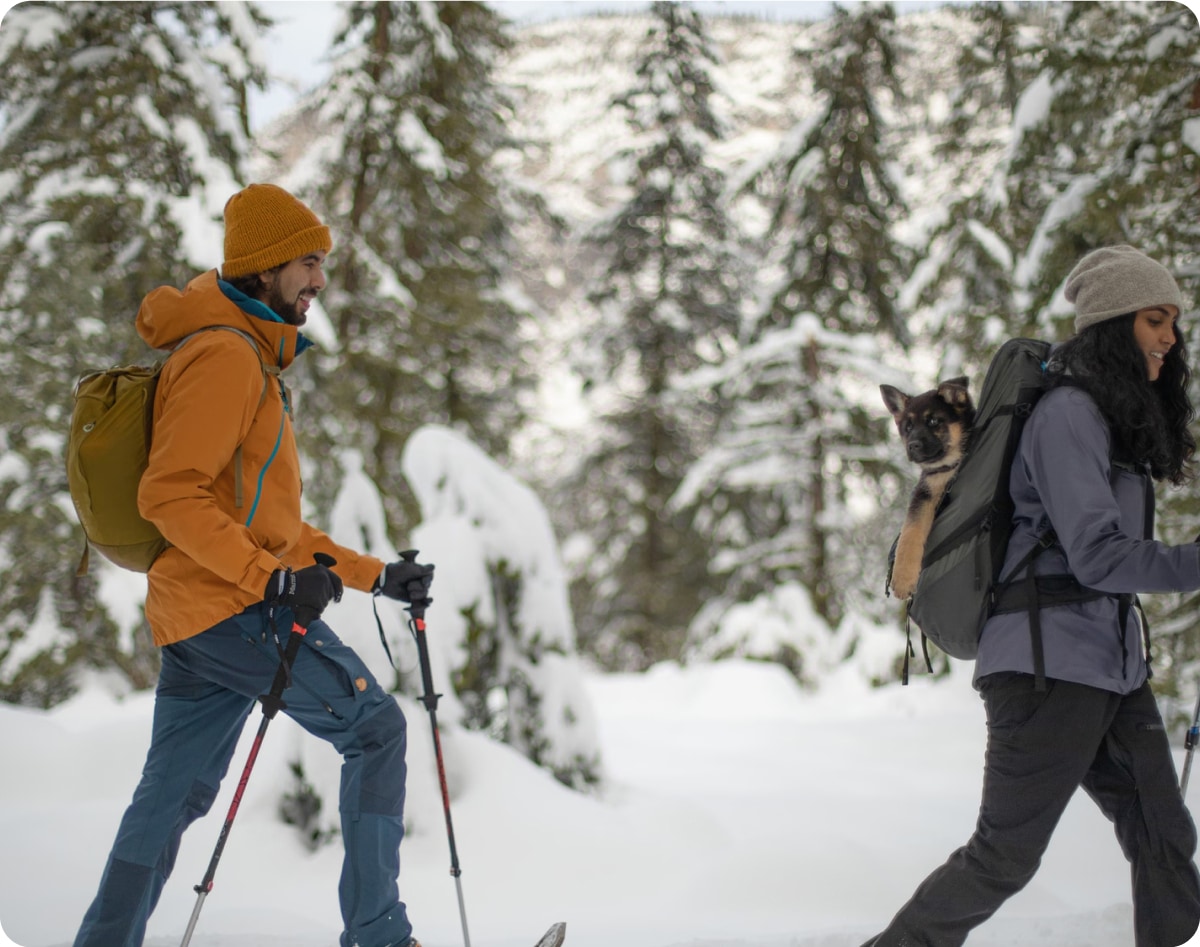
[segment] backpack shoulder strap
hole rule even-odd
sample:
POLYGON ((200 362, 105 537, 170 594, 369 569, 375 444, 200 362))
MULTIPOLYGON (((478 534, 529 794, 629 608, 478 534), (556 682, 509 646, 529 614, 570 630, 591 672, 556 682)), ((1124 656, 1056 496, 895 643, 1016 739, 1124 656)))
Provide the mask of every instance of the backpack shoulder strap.
MULTIPOLYGON (((278 365, 268 365, 264 359, 257 341, 248 333, 233 326, 221 325, 213 325, 196 330, 186 335, 178 341, 169 354, 173 354, 191 339, 205 332, 222 330, 234 333, 245 340, 254 351, 259 361, 263 375, 265 387, 269 375, 279 376, 282 371, 278 365)), ((260 406, 262 402, 260 398, 260 406)))

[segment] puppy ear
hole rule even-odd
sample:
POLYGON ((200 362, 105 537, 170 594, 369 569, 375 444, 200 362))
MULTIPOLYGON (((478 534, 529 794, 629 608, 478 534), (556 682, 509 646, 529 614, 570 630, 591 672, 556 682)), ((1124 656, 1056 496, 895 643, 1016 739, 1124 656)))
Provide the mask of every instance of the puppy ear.
POLYGON ((909 400, 909 396, 890 385, 881 385, 880 390, 885 404, 894 418, 898 419, 905 409, 909 400))
POLYGON ((968 389, 969 381, 966 376, 959 376, 940 383, 936 390, 939 397, 948 404, 958 407, 971 404, 968 389))

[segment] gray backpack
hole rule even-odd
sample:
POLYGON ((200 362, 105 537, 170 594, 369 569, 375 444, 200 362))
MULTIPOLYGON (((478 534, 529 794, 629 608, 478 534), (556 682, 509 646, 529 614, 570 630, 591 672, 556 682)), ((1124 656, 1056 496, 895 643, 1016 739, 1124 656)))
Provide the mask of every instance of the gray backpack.
POLYGON ((1031 339, 1011 339, 1002 346, 990 364, 976 406, 976 414, 967 452, 938 509, 926 544, 920 574, 907 614, 927 639, 953 658, 975 658, 981 628, 989 616, 1012 528, 1013 505, 1009 493, 1009 471, 1025 422, 1044 390, 1044 368, 1051 344, 1031 339))
MULTIPOLYGON (((1009 490, 1010 469, 1027 419, 1046 388, 1046 367, 1052 343, 1018 337, 1003 343, 989 366, 976 407, 975 420, 967 452, 938 509, 925 547, 919 579, 908 607, 908 618, 920 628, 925 663, 932 668, 926 644, 929 640, 951 658, 975 659, 983 624, 994 614, 1028 610, 1037 687, 1044 687, 1044 668, 1039 611, 1046 607, 1094 600, 1107 594, 1083 587, 1070 575, 1034 575, 1034 559, 1058 542, 1053 530, 1049 528, 1005 576, 1001 575, 1012 530, 1013 503, 1009 490)), ((903 677, 906 683, 911 642, 905 656, 903 677)))

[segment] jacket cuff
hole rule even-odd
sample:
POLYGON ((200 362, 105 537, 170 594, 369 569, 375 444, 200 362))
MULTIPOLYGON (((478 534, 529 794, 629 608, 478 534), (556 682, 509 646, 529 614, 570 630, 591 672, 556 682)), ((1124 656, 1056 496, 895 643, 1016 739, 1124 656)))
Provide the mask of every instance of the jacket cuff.
POLYGON ((254 592, 258 596, 263 597, 264 590, 267 590, 273 576, 276 572, 287 569, 276 557, 264 550, 259 552, 251 567, 247 572, 245 581, 241 583, 242 587, 254 592))

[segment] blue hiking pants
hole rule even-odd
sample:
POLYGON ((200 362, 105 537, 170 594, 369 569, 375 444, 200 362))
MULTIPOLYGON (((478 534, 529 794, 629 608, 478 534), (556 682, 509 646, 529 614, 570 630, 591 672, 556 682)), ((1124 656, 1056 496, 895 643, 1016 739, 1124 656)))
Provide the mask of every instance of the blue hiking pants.
MULTIPOLYGON (((154 713, 152 738, 141 780, 124 815, 96 894, 74 943, 75 947, 141 947, 149 918, 175 862, 184 830, 211 809, 243 728, 259 696, 269 692, 281 659, 265 606, 256 605, 192 638, 164 647, 154 713)), ((313 621, 295 659, 284 712, 308 731, 332 744, 343 757, 339 806, 345 855, 338 889, 344 926, 341 947, 383 947, 407 944, 412 931, 404 904, 398 900, 399 846, 402 840, 406 769, 406 721, 396 701, 382 689, 354 651, 342 643, 326 623, 313 621)), ((282 645, 293 624, 290 611, 279 609, 275 619, 282 645)))

